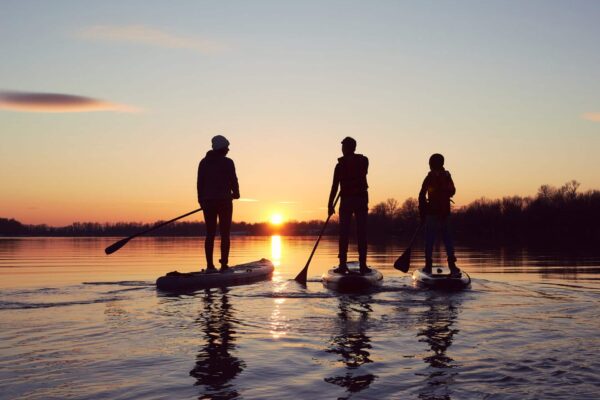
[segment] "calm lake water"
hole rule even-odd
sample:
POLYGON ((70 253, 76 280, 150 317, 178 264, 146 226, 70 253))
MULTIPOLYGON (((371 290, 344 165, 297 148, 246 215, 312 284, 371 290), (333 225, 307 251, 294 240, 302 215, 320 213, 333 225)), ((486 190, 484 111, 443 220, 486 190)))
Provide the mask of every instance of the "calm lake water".
MULTIPOLYGON (((384 272, 385 286, 373 294, 339 295, 323 288, 318 277, 337 261, 337 241, 324 238, 311 264, 306 288, 291 280, 303 268, 315 238, 277 237, 234 238, 231 265, 267 257, 277 266, 273 281, 225 289, 216 289, 172 297, 155 291, 154 280, 170 270, 190 271, 202 268, 202 238, 138 238, 110 257, 102 252, 115 238, 0 238, 0 398, 8 399, 372 399, 600 399, 600 250, 585 252, 556 248, 547 250, 458 248, 459 265, 473 277, 472 289, 455 294, 415 289, 408 276, 390 267, 403 248, 401 244, 390 246, 370 246, 370 264, 384 272)), ((423 253, 413 252, 413 266, 423 263, 423 253)))

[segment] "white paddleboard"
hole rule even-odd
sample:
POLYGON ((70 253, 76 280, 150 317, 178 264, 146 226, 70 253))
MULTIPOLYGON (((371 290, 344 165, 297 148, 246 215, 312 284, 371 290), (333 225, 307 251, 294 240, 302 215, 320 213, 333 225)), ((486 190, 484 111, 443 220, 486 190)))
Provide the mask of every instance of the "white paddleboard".
POLYGON ((327 271, 322 277, 322 282, 325 287, 329 289, 341 292, 357 292, 369 290, 382 285, 383 281, 383 275, 376 269, 372 268, 370 273, 362 275, 359 272, 359 266, 358 262, 351 262, 347 264, 350 271, 350 273, 346 274, 335 273, 334 271, 335 267, 327 271))
POLYGON ((461 277, 451 277, 449 268, 437 266, 433 266, 431 274, 426 273, 421 269, 415 270, 412 275, 412 279, 416 286, 444 290, 459 290, 467 288, 471 282, 471 278, 466 272, 461 270, 461 277))
POLYGON ((170 273, 157 279, 156 283, 158 290, 171 291, 186 291, 205 288, 223 287, 248 284, 271 279, 274 268, 273 264, 268 259, 262 259, 257 261, 230 267, 227 272, 207 273, 203 271, 202 272, 180 273, 176 271, 170 273))

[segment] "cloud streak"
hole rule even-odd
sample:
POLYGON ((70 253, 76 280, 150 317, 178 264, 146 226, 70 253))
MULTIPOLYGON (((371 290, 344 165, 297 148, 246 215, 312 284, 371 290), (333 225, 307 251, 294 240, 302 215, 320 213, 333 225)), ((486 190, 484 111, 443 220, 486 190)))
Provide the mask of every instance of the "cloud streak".
POLYGON ((224 49, 224 46, 215 42, 197 37, 176 35, 162 30, 142 25, 113 26, 109 25, 96 25, 84 29, 79 35, 80 37, 88 40, 116 42, 167 48, 194 50, 203 53, 213 53, 224 49))
POLYGON ((600 122, 600 112, 590 112, 589 113, 585 113, 582 117, 587 120, 595 122, 600 122))
POLYGON ((55 93, 26 92, 16 91, 4 91, 0 90, 0 109, 23 112, 38 112, 61 113, 86 112, 111 111, 114 112, 139 112, 137 108, 130 106, 87 97, 67 94, 55 93))

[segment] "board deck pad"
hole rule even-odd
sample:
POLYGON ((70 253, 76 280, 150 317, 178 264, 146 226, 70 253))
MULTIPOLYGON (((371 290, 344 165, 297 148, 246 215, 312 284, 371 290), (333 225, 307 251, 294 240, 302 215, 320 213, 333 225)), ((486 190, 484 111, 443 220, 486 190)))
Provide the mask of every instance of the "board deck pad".
POLYGON ((334 273, 335 266, 322 275, 322 282, 325 287, 329 289, 341 292, 354 292, 365 291, 372 289, 381 285, 383 281, 383 275, 377 269, 370 267, 372 270, 370 273, 362 275, 359 272, 359 262, 351 262, 347 263, 350 273, 346 274, 334 273))
POLYGON ((464 289, 470 286, 471 280, 470 276, 466 272, 461 270, 461 277, 451 277, 449 268, 437 266, 433 266, 431 274, 425 273, 422 269, 418 269, 413 272, 412 277, 414 284, 419 287, 444 290, 459 290, 464 289))
POLYGON ((264 259, 230 267, 228 271, 209 273, 205 271, 185 273, 174 271, 168 273, 164 276, 158 278, 156 282, 157 289, 165 291, 188 291, 205 288, 222 287, 241 285, 248 284, 271 279, 274 267, 270 260, 264 259))

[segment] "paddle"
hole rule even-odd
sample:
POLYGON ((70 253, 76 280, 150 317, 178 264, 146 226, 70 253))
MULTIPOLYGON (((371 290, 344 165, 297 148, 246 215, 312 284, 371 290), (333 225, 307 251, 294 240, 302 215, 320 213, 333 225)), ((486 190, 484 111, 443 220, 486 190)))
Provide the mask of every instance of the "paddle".
POLYGON ((410 265, 411 249, 417 236, 424 224, 422 221, 413 235, 406 250, 402 254, 394 263, 394 268, 406 273, 408 270, 410 265))
MULTIPOLYGON (((327 216, 327 218, 323 226, 316 242, 305 266, 295 278, 296 281, 302 284, 306 284, 307 278, 307 274, 310 263, 319 243, 328 223, 330 219, 332 214, 327 216)), ((340 197, 340 194, 338 194, 335 200, 333 207, 335 208, 340 197)))
POLYGON ((120 240, 111 245, 105 249, 105 254, 109 255, 117 251, 125 245, 132 239, 139 236, 143 235, 149 232, 157 229, 173 222, 198 212, 202 210, 202 207, 187 213, 165 222, 160 223, 144 231, 135 234, 126 238, 120 240))

